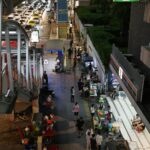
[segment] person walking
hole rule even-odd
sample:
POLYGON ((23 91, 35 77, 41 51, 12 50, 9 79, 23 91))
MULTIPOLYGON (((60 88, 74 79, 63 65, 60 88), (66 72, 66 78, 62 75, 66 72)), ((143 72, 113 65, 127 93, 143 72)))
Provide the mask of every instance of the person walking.
POLYGON ((101 136, 100 132, 99 130, 96 136, 96 140, 97 148, 99 150, 101 150, 101 147, 103 139, 102 134, 101 136))
POLYGON ((91 132, 89 130, 86 134, 86 140, 87 146, 87 150, 91 150, 91 132))
POLYGON ((79 114, 80 108, 79 104, 77 103, 79 102, 75 102, 75 104, 73 106, 72 112, 74 113, 75 121, 77 119, 79 114))
POLYGON ((82 134, 84 123, 83 117, 79 117, 81 118, 77 119, 76 125, 78 132, 78 137, 80 138, 82 134))
POLYGON ((68 58, 71 59, 72 53, 72 49, 70 47, 68 50, 68 58))
POLYGON ((71 102, 74 102, 75 90, 73 85, 71 88, 71 102))
POLYGON ((74 57, 73 61, 74 59, 73 64, 73 71, 75 71, 76 65, 77 64, 76 57, 74 57))
POLYGON ((43 84, 47 86, 48 86, 48 76, 46 72, 47 71, 44 71, 43 76, 43 84))
POLYGON ((90 110, 92 118, 93 118, 93 117, 95 114, 95 108, 93 103, 90 108, 90 110))
POLYGON ((91 141, 91 150, 97 150, 96 141, 96 139, 95 134, 92 134, 91 141))
POLYGON ((84 84, 82 81, 82 79, 79 79, 78 84, 78 89, 81 94, 83 92, 83 88, 84 84))
POLYGON ((89 131, 91 135, 94 134, 93 128, 92 127, 88 127, 86 131, 86 136, 88 133, 89 131))

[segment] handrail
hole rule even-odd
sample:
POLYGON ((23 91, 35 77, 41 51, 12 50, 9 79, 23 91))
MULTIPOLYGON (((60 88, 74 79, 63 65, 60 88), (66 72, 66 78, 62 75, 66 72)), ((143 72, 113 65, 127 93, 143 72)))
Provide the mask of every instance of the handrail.
POLYGON ((6 94, 5 95, 6 99, 8 97, 10 93, 10 89, 8 89, 6 94))

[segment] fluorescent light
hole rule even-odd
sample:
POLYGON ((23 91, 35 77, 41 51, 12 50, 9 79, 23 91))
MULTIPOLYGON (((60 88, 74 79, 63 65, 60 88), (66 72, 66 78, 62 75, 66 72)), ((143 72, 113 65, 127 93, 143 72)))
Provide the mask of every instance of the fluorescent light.
MULTIPOLYGON (((14 35, 12 34, 17 34, 17 32, 15 31, 9 31, 9 34, 14 35)), ((5 31, 1 31, 3 32, 1 33, 5 35, 5 31)))

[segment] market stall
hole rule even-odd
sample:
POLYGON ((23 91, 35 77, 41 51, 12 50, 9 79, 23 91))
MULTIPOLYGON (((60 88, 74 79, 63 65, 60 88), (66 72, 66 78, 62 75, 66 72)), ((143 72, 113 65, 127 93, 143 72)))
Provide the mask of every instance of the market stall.
POLYGON ((115 121, 112 114, 111 110, 108 104, 107 104, 105 96, 101 95, 96 101, 95 105, 96 111, 96 112, 93 118, 93 126, 95 130, 99 130, 110 134, 114 136, 115 135, 119 133, 120 129, 120 123, 115 121))
POLYGON ((97 84, 95 83, 90 83, 90 96, 96 97, 97 95, 97 84))

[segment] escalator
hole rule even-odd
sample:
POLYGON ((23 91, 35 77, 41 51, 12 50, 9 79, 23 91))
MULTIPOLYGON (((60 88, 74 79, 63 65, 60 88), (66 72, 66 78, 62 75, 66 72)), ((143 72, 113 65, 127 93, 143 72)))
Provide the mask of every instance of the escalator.
POLYGON ((2 95, 0 95, 0 111, 1 115, 3 113, 11 113, 14 107, 16 100, 17 96, 15 90, 14 92, 7 88, 9 87, 6 86, 8 81, 7 78, 7 74, 5 70, 5 68, 3 68, 2 72, 2 76, 3 88, 2 95))

